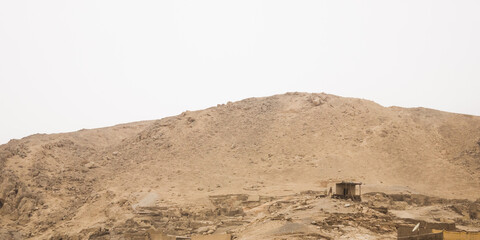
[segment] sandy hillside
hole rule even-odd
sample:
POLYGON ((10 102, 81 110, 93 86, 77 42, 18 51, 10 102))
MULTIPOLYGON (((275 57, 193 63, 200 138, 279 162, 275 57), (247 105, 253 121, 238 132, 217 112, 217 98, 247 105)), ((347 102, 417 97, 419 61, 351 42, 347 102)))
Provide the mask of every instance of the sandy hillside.
MULTIPOLYGON (((264 98, 253 98, 153 121, 130 123, 106 128, 51 135, 37 134, 0 146, 0 225, 5 227, 0 232, 0 236, 21 239, 29 238, 36 239, 84 237, 110 239, 153 227, 160 229, 168 214, 173 214, 190 219, 186 227, 168 230, 174 234, 188 234, 202 226, 193 224, 195 219, 204 218, 214 222, 206 209, 220 210, 225 202, 247 202, 249 196, 262 196, 255 206, 242 205, 242 214, 230 216, 246 218, 232 231, 241 239, 254 239, 255 234, 264 234, 262 238, 267 239, 269 234, 284 234, 264 230, 277 228, 278 221, 289 221, 271 217, 271 223, 256 222, 260 217, 263 206, 274 206, 281 198, 288 198, 291 204, 286 209, 294 208, 303 201, 313 209, 327 209, 320 206, 331 204, 310 196, 309 192, 322 192, 337 181, 352 180, 364 183, 363 192, 382 192, 388 194, 421 194, 444 199, 463 199, 474 201, 480 197, 480 117, 449 113, 421 108, 384 107, 367 100, 340 97, 327 94, 288 93, 264 98), (178 213, 152 213, 170 208, 178 209, 178 213), (142 220, 139 215, 151 217, 142 220)), ((305 228, 300 232, 320 231, 322 226, 316 225, 305 228)), ((366 214, 362 206, 347 210, 366 214)), ((391 237, 394 229, 388 226, 383 233, 391 237)), ((299 214, 298 218, 311 222, 311 216, 299 214)), ((317 237, 329 238, 329 233, 315 233, 317 237)), ((217 224, 214 231, 203 229, 210 232, 221 231, 223 225, 217 224)), ((454 219, 462 211, 448 215, 454 219)), ((287 227, 300 228, 295 222, 287 227)), ((223 211, 216 216, 229 216, 223 211)))

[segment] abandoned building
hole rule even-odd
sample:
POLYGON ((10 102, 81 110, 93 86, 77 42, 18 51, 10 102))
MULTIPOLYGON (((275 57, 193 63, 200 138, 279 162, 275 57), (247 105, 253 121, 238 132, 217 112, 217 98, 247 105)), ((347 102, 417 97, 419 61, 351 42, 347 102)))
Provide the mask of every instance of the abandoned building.
POLYGON ((347 182, 343 181, 339 183, 336 183, 336 190, 334 195, 333 196, 334 198, 347 199, 351 199, 355 201, 361 201, 361 187, 362 183, 352 182, 347 182), (355 186, 358 186, 358 195, 357 192, 357 187, 355 186))

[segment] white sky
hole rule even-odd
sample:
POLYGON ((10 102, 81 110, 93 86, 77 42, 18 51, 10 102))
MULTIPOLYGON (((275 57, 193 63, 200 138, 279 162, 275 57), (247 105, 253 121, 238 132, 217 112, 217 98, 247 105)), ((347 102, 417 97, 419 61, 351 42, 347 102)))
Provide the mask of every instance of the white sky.
POLYGON ((426 107, 453 112, 480 115, 480 1, 403 1, 280 1, 225 1, 121 1, 117 0, 47 1, 0 0, 0 143, 32 134, 72 131, 140 120, 155 119, 178 114, 186 110, 196 110, 231 101, 295 91, 323 92, 344 96, 370 99, 385 106, 426 107))

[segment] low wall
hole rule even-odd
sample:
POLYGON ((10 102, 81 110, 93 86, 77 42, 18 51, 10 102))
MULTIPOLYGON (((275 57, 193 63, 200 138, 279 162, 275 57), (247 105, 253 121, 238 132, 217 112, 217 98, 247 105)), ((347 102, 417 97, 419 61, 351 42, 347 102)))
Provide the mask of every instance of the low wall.
POLYGON ((444 240, 443 235, 443 233, 428 233, 430 234, 425 234, 413 236, 398 237, 397 239, 400 240, 444 240))
POLYGON ((480 240, 480 232, 455 232, 449 231, 431 230, 435 233, 443 233, 444 240, 480 240))

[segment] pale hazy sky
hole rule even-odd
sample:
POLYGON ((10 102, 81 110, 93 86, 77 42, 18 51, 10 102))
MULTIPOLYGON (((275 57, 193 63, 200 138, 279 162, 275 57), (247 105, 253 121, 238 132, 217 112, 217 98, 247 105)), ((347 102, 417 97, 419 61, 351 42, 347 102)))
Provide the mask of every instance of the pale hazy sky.
POLYGON ((36 133, 52 133, 107 126, 127 122, 160 118, 181 113, 186 110, 198 110, 229 101, 296 91, 309 92, 323 92, 344 96, 370 99, 385 106, 424 107, 453 112, 480 115, 480 1, 403 1, 283 1, 279 0, 265 1, 200 1, 121 1, 117 0, 47 1, 0 0, 0 143, 36 133))

